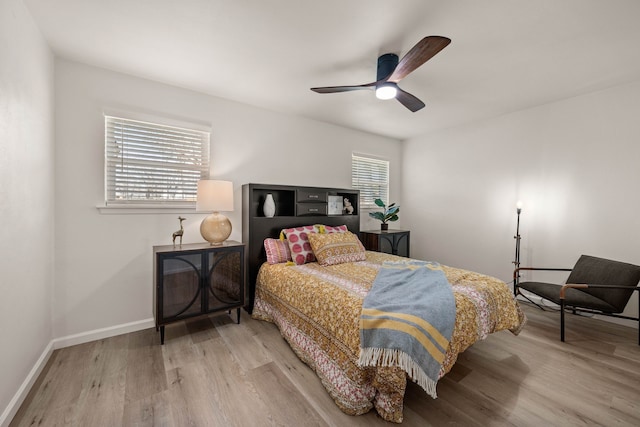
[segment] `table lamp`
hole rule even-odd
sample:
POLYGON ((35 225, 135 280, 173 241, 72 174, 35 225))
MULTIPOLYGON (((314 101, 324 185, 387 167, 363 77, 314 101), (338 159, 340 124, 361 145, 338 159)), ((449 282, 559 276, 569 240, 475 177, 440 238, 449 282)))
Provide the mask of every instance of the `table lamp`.
POLYGON ((232 230, 232 226, 228 218, 219 211, 234 211, 233 192, 233 185, 231 181, 211 180, 199 180, 197 186, 197 192, 196 211, 200 212, 204 211, 211 212, 201 223, 200 230, 202 237, 213 245, 221 245, 230 235, 232 230))

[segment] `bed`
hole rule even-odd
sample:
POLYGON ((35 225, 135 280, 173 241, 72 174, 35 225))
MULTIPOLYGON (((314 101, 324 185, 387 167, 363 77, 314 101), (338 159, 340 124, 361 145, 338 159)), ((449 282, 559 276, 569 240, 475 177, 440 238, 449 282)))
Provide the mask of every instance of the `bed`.
MULTIPOLYGON (((252 317, 275 323, 298 357, 314 370, 333 399, 343 412, 352 415, 363 414, 374 408, 383 419, 394 422, 402 422, 403 399, 407 378, 406 373, 399 368, 379 366, 362 368, 358 363, 360 347, 359 321, 363 301, 384 261, 401 260, 396 256, 382 253, 366 251, 364 261, 342 263, 326 266, 313 262, 297 265, 291 263, 263 264, 258 273, 252 317)), ((456 308, 455 324, 452 337, 440 370, 440 377, 450 371, 460 353, 476 342, 497 331, 506 330, 518 334, 526 319, 506 284, 494 278, 474 272, 443 266, 444 272, 453 289, 456 308)))
MULTIPOLYGON (((243 240, 247 245, 247 271, 248 291, 246 309, 254 318, 275 323, 298 357, 314 370, 329 394, 341 410, 350 415, 364 414, 374 408, 384 420, 401 423, 404 393, 408 377, 406 372, 397 367, 379 366, 364 367, 360 363, 360 321, 364 301, 385 263, 407 259, 387 254, 365 251, 360 243, 357 262, 340 259, 333 265, 325 266, 306 260, 300 265, 291 265, 298 254, 284 253, 286 248, 278 237, 287 237, 281 230, 313 225, 317 232, 350 232, 357 237, 360 230, 359 190, 262 184, 243 184, 243 240), (350 213, 333 213, 329 206, 332 198, 349 199, 353 209, 350 213), (277 203, 275 217, 265 217, 262 207, 269 193, 277 203), (268 255, 265 240, 274 245, 268 255)), ((451 288, 455 314, 451 337, 440 367, 434 376, 441 377, 450 371, 460 353, 476 342, 497 331, 506 330, 518 335, 526 320, 510 289, 500 280, 474 272, 443 266, 442 270, 451 288)))

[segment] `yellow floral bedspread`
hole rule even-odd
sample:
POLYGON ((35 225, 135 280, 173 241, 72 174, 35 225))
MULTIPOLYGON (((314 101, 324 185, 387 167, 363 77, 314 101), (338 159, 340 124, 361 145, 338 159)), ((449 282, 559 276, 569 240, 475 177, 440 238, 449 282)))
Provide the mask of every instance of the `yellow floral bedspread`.
MULTIPOLYGON (((366 413, 374 406, 381 417, 388 421, 401 422, 404 394, 406 386, 406 374, 398 368, 380 367, 362 368, 357 365, 360 349, 359 320, 364 297, 370 288, 383 261, 399 259, 392 255, 367 251, 365 261, 327 266, 312 263, 296 266, 281 264, 270 265, 265 263, 261 268, 257 279, 253 318, 274 322, 298 356, 314 370, 337 405, 347 414, 356 415, 366 413)), ((494 332, 507 329, 518 335, 526 320, 509 287, 500 280, 474 272, 443 266, 448 280, 452 286, 456 302, 456 320, 452 338, 440 374, 440 378, 449 371, 457 359, 457 355, 479 340, 494 332)))

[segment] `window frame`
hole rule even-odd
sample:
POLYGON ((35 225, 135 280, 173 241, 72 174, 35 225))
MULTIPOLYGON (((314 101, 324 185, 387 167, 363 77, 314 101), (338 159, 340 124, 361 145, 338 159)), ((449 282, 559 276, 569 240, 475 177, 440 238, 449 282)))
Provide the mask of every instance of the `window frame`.
POLYGON ((352 188, 360 190, 360 209, 380 209, 373 201, 377 198, 382 199, 385 204, 389 204, 390 160, 375 156, 353 152, 352 155, 352 169, 351 174, 352 184, 352 188), (382 184, 378 185, 374 185, 364 182, 356 182, 363 179, 362 177, 358 178, 355 173, 363 174, 366 173, 364 163, 370 163, 370 165, 377 165, 383 167, 386 175, 382 184), (355 171, 357 166, 358 172, 355 171), (367 200, 369 198, 372 200, 367 200))
MULTIPOLYGON (((104 204, 97 206, 102 213, 141 212, 158 209, 164 212, 183 212, 187 209, 195 209, 197 184, 198 179, 208 179, 210 172, 210 144, 211 128, 207 126, 151 116, 121 112, 103 111, 104 133, 104 204), (143 164, 148 171, 160 172, 149 187, 152 193, 165 188, 164 197, 136 198, 117 198, 115 159, 114 154, 118 151, 117 139, 110 134, 119 121, 129 130, 140 130, 143 137, 136 140, 130 136, 124 139, 130 146, 150 151, 131 157, 131 162, 123 161, 125 166, 134 168, 143 164), (185 174, 183 180, 177 180, 182 185, 177 188, 162 187, 162 180, 170 180, 171 173, 185 174), (188 162, 183 150, 191 150, 189 156, 195 159, 193 164, 188 162), (165 151, 162 147, 162 143, 169 149, 165 151), (158 161, 159 156, 167 156, 158 161), (190 187, 188 181, 193 181, 190 187), (184 134, 184 138, 177 134, 184 134)), ((121 162, 124 156, 117 155, 121 162)))

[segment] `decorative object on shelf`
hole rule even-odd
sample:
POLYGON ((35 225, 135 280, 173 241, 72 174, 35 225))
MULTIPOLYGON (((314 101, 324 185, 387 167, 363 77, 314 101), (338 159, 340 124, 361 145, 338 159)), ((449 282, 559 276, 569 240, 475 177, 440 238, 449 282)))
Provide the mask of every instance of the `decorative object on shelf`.
POLYGON ((343 201, 341 196, 329 195, 328 198, 328 215, 342 215, 344 212, 343 201))
POLYGON ((233 185, 231 181, 209 180, 199 180, 197 186, 197 194, 196 211, 203 212, 201 211, 213 212, 201 222, 200 230, 202 237, 213 245, 221 245, 230 235, 232 230, 232 226, 228 218, 219 211, 234 211, 233 194, 233 185))
POLYGON ((180 230, 177 231, 172 234, 173 244, 175 247, 175 243, 176 237, 179 237, 180 239, 180 244, 179 242, 180 247, 182 244, 182 240, 184 232, 183 226, 182 223, 186 218, 180 217, 181 216, 178 217, 180 224, 180 230))
POLYGON ((354 210, 354 209, 350 201, 346 196, 343 201, 344 205, 343 212, 350 215, 353 214, 354 210))
POLYGON ((265 217, 274 217, 276 208, 275 201, 274 201, 272 193, 268 193, 266 196, 265 201, 263 205, 263 212, 265 217))
MULTIPOLYGON (((519 269, 520 265, 520 247, 521 237, 519 233, 520 214, 521 214, 523 202, 519 201, 516 204, 517 217, 517 221, 516 234, 514 238, 516 241, 515 254, 515 258, 513 262, 515 270, 519 269)), ((519 271, 514 279, 514 293, 517 297, 518 289, 518 284, 520 277, 519 271)))
POLYGON ((388 222, 396 221, 399 219, 398 215, 400 207, 393 203, 387 207, 384 202, 380 199, 375 199, 374 203, 383 209, 383 212, 370 212, 369 216, 378 220, 381 221, 381 230, 388 230, 388 222))

